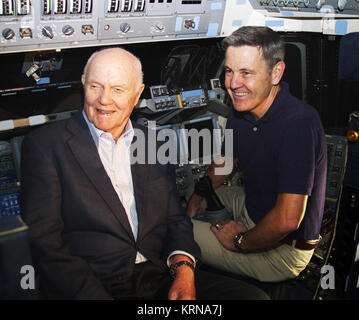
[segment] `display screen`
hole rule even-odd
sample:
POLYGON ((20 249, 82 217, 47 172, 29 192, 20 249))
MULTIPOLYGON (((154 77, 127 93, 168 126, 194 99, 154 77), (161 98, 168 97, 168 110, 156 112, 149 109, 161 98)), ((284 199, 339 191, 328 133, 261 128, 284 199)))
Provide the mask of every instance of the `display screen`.
POLYGON ((181 95, 182 99, 186 99, 194 97, 199 97, 203 95, 203 90, 201 89, 195 89, 197 90, 186 91, 181 93, 181 95))
POLYGON ((185 123, 184 128, 187 132, 188 156, 188 162, 195 162, 199 160, 212 162, 213 158, 213 155, 218 148, 218 135, 220 135, 220 129, 214 128, 213 119, 205 119, 200 121, 185 123))

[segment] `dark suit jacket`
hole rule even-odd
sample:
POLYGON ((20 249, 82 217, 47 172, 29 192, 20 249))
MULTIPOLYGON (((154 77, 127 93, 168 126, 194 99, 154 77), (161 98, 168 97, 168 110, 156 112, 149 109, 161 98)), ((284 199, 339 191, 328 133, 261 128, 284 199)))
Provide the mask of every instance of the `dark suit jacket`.
POLYGON ((192 224, 181 207, 176 191, 174 170, 171 166, 155 164, 151 165, 135 164, 131 166, 139 226, 137 242, 134 238, 124 209, 101 162, 93 138, 80 111, 70 119, 46 125, 28 134, 24 139, 22 149, 22 189, 23 217, 29 228, 30 242, 36 271, 40 276, 41 287, 47 297, 66 299, 94 299, 111 298, 105 288, 112 283, 126 281, 132 274, 137 250, 154 263, 166 268, 165 262, 169 254, 175 250, 183 250, 198 258, 201 253, 193 238, 192 224))

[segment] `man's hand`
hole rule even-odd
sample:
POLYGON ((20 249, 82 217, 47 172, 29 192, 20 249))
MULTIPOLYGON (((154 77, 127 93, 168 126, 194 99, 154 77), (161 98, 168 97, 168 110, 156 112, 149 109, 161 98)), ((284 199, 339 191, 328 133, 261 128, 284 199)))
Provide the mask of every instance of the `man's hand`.
POLYGON ((202 197, 195 193, 193 193, 189 200, 187 210, 187 215, 191 218, 192 218, 198 214, 199 212, 200 214, 200 208, 201 202, 203 198, 202 197))
MULTIPOLYGON (((194 272, 188 265, 182 265, 177 268, 176 276, 170 289, 168 295, 168 300, 195 300, 196 298, 195 281, 194 272)), ((185 260, 191 263, 195 262, 188 257, 188 256, 180 254, 176 254, 171 257, 170 260, 171 265, 177 262, 185 260)))
POLYGON ((195 300, 196 296, 194 280, 194 274, 192 270, 187 266, 183 265, 178 268, 176 277, 173 282, 172 286, 168 294, 168 300, 195 300))
POLYGON ((230 221, 220 222, 215 225, 211 226, 211 229, 214 234, 217 238, 220 243, 227 249, 233 251, 238 251, 235 246, 234 243, 234 239, 237 234, 241 232, 246 232, 247 228, 242 222, 238 221, 228 220, 230 221))

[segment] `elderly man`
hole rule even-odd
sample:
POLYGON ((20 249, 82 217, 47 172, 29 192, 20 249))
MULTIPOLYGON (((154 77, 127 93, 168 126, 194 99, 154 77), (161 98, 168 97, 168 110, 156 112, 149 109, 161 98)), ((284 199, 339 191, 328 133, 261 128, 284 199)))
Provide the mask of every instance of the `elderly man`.
MULTIPOLYGON (((264 293, 242 283, 214 276, 202 277, 194 273, 195 265, 200 255, 200 249, 194 241, 191 221, 183 211, 175 191, 174 169, 169 165, 131 163, 132 144, 137 126, 129 120, 130 115, 143 90, 141 62, 134 56, 122 48, 110 48, 92 54, 86 65, 82 79, 85 94, 84 107, 73 118, 46 126, 27 135, 23 143, 22 174, 22 196, 24 207, 24 218, 29 226, 30 240, 36 271, 39 275, 41 290, 45 297, 56 299, 145 299, 162 298, 177 299, 214 298, 219 293, 214 286, 219 283, 223 291, 228 290, 233 298, 268 298, 264 293), (174 280, 170 277, 169 266, 174 280)), ((147 148, 157 148, 148 144, 148 130, 142 127, 145 139, 142 144, 147 148)))

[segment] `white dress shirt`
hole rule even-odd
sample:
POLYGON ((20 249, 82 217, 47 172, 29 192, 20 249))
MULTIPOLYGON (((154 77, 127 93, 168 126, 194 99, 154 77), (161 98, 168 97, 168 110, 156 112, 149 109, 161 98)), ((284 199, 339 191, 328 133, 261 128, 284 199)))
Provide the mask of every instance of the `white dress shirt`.
MULTIPOLYGON (((130 159, 130 147, 134 136, 134 132, 131 120, 128 121, 124 129, 124 131, 116 143, 110 133, 101 130, 95 127, 88 119, 84 109, 83 112, 83 116, 87 123, 97 148, 101 161, 124 208, 135 239, 137 239, 138 231, 138 220, 132 178, 130 159)), ((185 252, 178 250, 171 253, 167 260, 167 265, 169 265, 169 260, 172 255, 177 254, 183 254, 189 256, 195 263, 195 258, 191 255, 185 252)), ((135 263, 145 262, 148 259, 139 252, 137 252, 135 263)))

